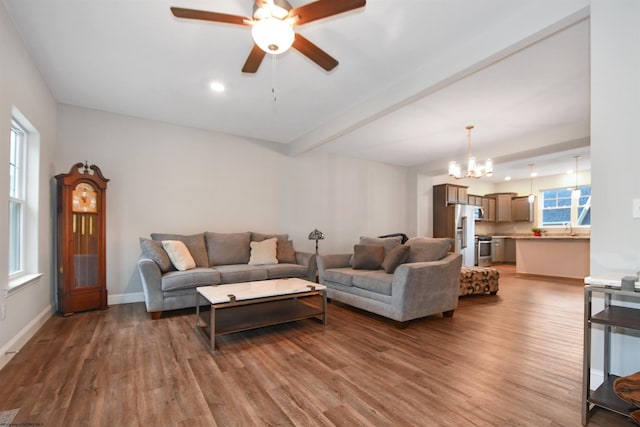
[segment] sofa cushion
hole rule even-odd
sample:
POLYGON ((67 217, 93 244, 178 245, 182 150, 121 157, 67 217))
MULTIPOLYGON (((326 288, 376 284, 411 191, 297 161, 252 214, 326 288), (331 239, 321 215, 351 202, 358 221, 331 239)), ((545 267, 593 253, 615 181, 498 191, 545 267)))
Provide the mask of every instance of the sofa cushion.
POLYGON ((248 264, 250 256, 250 240, 251 232, 233 233, 220 233, 208 232, 205 233, 208 251, 208 265, 212 266, 242 264, 248 264))
POLYGON ((264 266, 253 266, 246 264, 237 264, 235 265, 223 265, 215 266, 214 270, 220 274, 220 282, 223 284, 245 282, 249 281, 266 280, 268 279, 267 270, 264 266))
POLYGON ((417 262, 428 262, 440 260, 446 256, 451 248, 452 240, 448 238, 438 238, 416 237, 412 237, 405 244, 410 247, 408 262, 410 263, 417 262))
POLYGON ((381 270, 375 271, 362 271, 354 274, 352 282, 354 287, 368 290, 377 293, 385 295, 391 295, 393 276, 381 270))
POLYGON ((220 274, 214 270, 209 268, 195 268, 187 271, 175 271, 164 274, 161 279, 161 287, 163 291, 170 291, 182 289, 194 288, 198 286, 206 286, 220 283, 220 274))
POLYGON ((278 260, 276 256, 277 252, 277 240, 276 237, 258 242, 254 241, 250 242, 250 258, 248 264, 251 265, 260 265, 277 264, 278 260))
POLYGON ((303 278, 307 276, 308 270, 306 266, 296 264, 288 263, 278 263, 280 264, 266 265, 264 266, 267 271, 268 279, 275 279, 293 277, 301 277, 303 278))
POLYGON ((167 253, 172 263, 177 270, 182 271, 193 269, 196 265, 194 260, 186 246, 182 241, 174 240, 162 240, 162 246, 167 253))
POLYGON ((204 233, 192 235, 166 234, 160 233, 152 233, 151 236, 152 240, 156 240, 160 241, 167 240, 176 240, 184 242, 195 262, 197 267, 209 267, 205 243, 204 233))
POLYGON ((384 247, 381 245, 368 245, 360 244, 358 245, 354 245, 354 252, 352 265, 354 269, 375 270, 379 270, 384 259, 384 247))
POLYGON ((341 284, 345 286, 352 286, 352 281, 354 270, 351 268, 334 268, 325 270, 324 275, 324 280, 332 282, 341 284))
POLYGON ((254 232, 251 232, 251 239, 249 240, 259 242, 272 238, 277 238, 278 243, 289 240, 289 235, 287 234, 266 234, 254 232))
POLYGON ((156 241, 144 238, 139 238, 140 246, 144 257, 153 260, 159 267, 161 272, 164 273, 174 270, 173 265, 167 253, 164 249, 161 241, 156 241))
POLYGON ((405 245, 399 245, 388 252, 384 259, 382 263, 382 267, 385 271, 387 273, 393 274, 398 266, 404 263, 408 260, 410 249, 410 247, 405 245))
POLYGON ((381 245, 384 247, 384 251, 385 255, 392 249, 401 244, 402 237, 398 236, 382 238, 376 237, 371 237, 361 236, 359 243, 362 245, 381 245))
POLYGON ((293 244, 291 240, 284 241, 278 240, 277 245, 277 258, 279 263, 288 263, 295 264, 297 263, 296 256, 293 244))

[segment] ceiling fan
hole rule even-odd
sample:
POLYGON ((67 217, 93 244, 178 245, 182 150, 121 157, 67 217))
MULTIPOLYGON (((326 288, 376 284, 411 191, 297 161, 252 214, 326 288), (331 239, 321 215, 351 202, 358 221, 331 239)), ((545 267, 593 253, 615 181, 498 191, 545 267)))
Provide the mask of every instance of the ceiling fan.
POLYGON ((220 13, 175 7, 171 7, 172 14, 179 18, 193 19, 239 25, 252 27, 252 36, 254 40, 254 45, 242 69, 246 73, 256 73, 266 53, 279 54, 293 47, 325 70, 330 71, 338 65, 338 61, 301 35, 293 31, 294 26, 300 25, 345 12, 362 7, 366 4, 366 0, 318 0, 299 7, 294 8, 285 0, 255 0, 253 18, 220 13))

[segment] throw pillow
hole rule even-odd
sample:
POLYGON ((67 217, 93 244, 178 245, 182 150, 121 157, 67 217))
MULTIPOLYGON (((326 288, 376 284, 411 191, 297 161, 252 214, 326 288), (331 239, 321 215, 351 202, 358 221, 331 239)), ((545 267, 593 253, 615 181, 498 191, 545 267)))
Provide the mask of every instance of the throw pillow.
POLYGON ((360 245, 354 245, 353 269, 374 270, 379 270, 384 259, 384 247, 380 245, 360 245))
POLYGON ((231 233, 218 233, 208 232, 205 234, 208 251, 208 261, 210 266, 222 265, 245 264, 249 263, 250 253, 250 242, 251 232, 231 233))
MULTIPOLYGON (((383 246, 385 254, 396 246, 400 245, 402 240, 401 236, 388 237, 386 238, 361 236, 358 244, 365 245, 376 245, 383 246)), ((353 266, 353 254, 350 260, 350 265, 353 266)))
POLYGON ((172 263, 179 271, 183 271, 195 268, 196 264, 185 243, 178 240, 163 240, 162 243, 163 247, 167 253, 172 263))
POLYGON ((410 247, 410 250, 408 262, 428 262, 440 260, 447 255, 451 247, 452 239, 446 238, 437 238, 415 237, 409 239, 405 244, 410 247))
POLYGON ((257 265, 278 264, 277 253, 277 239, 276 237, 259 242, 251 242, 250 245, 251 250, 250 257, 248 264, 251 265, 257 265))
POLYGON ((284 241, 278 240, 277 245, 277 258, 279 263, 288 263, 295 264, 297 263, 296 258, 293 242, 290 240, 284 241))
POLYGON ((398 266, 406 262, 409 257, 410 247, 405 245, 401 245, 394 248, 388 252, 384 259, 382 263, 382 268, 388 273, 393 274, 398 266))
POLYGON ((156 240, 160 241, 167 240, 175 240, 182 241, 187 247, 193 259, 198 267, 207 267, 209 266, 205 242, 205 237, 203 233, 192 235, 167 234, 159 233, 152 233, 151 236, 152 240, 156 240))
POLYGON ((159 267, 162 273, 165 273, 172 270, 172 264, 170 259, 167 253, 164 249, 161 241, 156 241, 148 239, 143 238, 139 238, 140 246, 143 252, 143 256, 154 261, 159 267))

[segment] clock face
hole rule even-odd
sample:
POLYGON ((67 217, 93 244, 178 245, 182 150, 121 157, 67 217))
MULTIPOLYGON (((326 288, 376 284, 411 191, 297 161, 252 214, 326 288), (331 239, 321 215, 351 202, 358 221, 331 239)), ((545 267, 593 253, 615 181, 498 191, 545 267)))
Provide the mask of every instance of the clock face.
POLYGON ((91 185, 87 183, 79 183, 73 191, 72 198, 72 207, 74 212, 97 212, 97 193, 91 185))

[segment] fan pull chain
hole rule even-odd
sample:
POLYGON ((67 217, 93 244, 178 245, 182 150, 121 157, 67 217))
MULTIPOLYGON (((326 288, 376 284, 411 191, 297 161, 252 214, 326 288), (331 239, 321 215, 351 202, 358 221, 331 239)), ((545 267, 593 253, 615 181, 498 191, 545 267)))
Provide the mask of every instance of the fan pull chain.
POLYGON ((271 55, 272 57, 272 90, 271 88, 273 99, 273 103, 277 103, 276 86, 276 55, 271 55))

